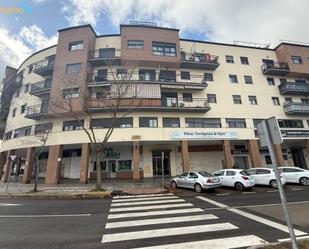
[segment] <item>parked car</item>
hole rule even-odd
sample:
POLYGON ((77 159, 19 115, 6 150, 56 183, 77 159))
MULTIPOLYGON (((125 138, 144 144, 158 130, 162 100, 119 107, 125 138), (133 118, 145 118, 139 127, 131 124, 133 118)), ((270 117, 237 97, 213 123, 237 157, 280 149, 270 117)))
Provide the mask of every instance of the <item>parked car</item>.
POLYGON ((244 190, 244 189, 253 187, 255 185, 254 178, 248 174, 245 170, 241 169, 223 169, 213 173, 214 176, 218 176, 220 178, 221 184, 222 186, 233 187, 240 191, 244 190))
MULTIPOLYGON (((274 188, 278 188, 277 182, 275 174, 274 169, 270 168, 252 168, 248 170, 247 171, 254 179, 256 185, 265 185, 270 186, 274 188)), ((279 172, 281 180, 281 181, 284 186, 286 182, 286 181, 285 177, 280 173, 279 172)))
POLYGON ((217 188, 221 186, 221 183, 219 177, 216 177, 209 173, 205 171, 190 171, 182 174, 173 178, 172 177, 171 184, 173 188, 181 187, 195 189, 195 191, 199 193, 203 191, 204 190, 213 189, 217 188))
POLYGON ((309 170, 304 169, 297 167, 278 167, 279 170, 285 178, 287 183, 300 183, 300 184, 308 186, 309 184, 309 170))

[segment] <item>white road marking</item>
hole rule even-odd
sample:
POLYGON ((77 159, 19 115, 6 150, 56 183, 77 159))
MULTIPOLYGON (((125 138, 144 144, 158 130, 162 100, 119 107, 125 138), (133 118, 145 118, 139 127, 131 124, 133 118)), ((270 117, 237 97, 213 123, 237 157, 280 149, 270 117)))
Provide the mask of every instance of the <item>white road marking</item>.
POLYGON ((170 203, 185 202, 185 200, 181 199, 177 199, 173 200, 156 200, 146 201, 130 202, 114 203, 111 204, 111 207, 120 206, 135 206, 149 204, 157 204, 166 203, 170 203))
POLYGON ((242 192, 242 194, 255 194, 257 192, 242 192))
MULTIPOLYGON (((295 238, 297 239, 295 240, 301 240, 308 239, 309 237, 309 236, 299 236, 295 238)), ((284 239, 279 239, 276 241, 283 242, 289 241, 292 239, 290 238, 286 238, 284 239)))
POLYGON ((280 191, 278 190, 267 190, 267 192, 271 193, 280 191))
POLYGON ((218 219, 218 217, 214 215, 210 214, 205 214, 201 215, 195 215, 178 217, 160 218, 152 219, 148 219, 129 221, 115 222, 111 223, 107 223, 105 228, 108 229, 113 228, 117 228, 130 227, 137 226, 150 225, 159 224, 176 223, 183 222, 196 221, 203 220, 218 219))
POLYGON ((226 196, 231 194, 229 193, 223 193, 219 194, 215 194, 218 196, 226 196))
POLYGON ((152 194, 136 195, 120 196, 115 196, 114 199, 124 199, 137 198, 150 197, 165 196, 171 196, 174 194, 169 193, 167 194, 152 194))
POLYGON ((103 235, 101 243, 132 240, 138 239, 142 239, 158 237, 165 237, 175 235, 191 234, 198 233, 210 232, 226 230, 237 229, 239 228, 229 223, 217 223, 219 224, 214 224, 195 226, 191 226, 171 228, 159 229, 148 230, 129 232, 117 233, 111 234, 107 234, 103 235))
POLYGON ((299 191, 305 189, 303 188, 291 188, 292 191, 299 191))
POLYGON ((194 213, 200 212, 204 212, 204 210, 199 208, 188 208, 186 209, 178 209, 172 210, 154 211, 146 212, 130 213, 114 214, 110 214, 108 217, 108 219, 127 218, 130 217, 134 217, 153 216, 162 215, 175 214, 194 213))
POLYGON ((90 214, 58 214, 54 214, 52 215, 0 215, 0 218, 46 218, 53 217, 51 218, 58 217, 87 217, 92 215, 90 214))
POLYGON ((180 204, 174 204, 158 205, 146 206, 142 206, 122 208, 112 208, 111 207, 110 212, 115 212, 130 211, 145 210, 158 209, 162 209, 178 207, 184 207, 193 206, 193 204, 189 203, 182 203, 180 204))
POLYGON ((179 199, 179 197, 175 196, 157 196, 159 197, 155 197, 139 198, 135 198, 131 200, 129 199, 113 199, 112 201, 113 203, 128 202, 133 201, 150 200, 158 200, 175 199, 179 199))
POLYGON ((136 249, 175 249, 175 248, 180 249, 185 249, 189 248, 192 249, 211 248, 230 249, 242 247, 255 246, 268 243, 264 240, 256 236, 252 235, 247 235, 249 236, 241 236, 231 237, 219 239, 215 239, 199 241, 195 241, 189 242, 179 243, 164 245, 154 246, 135 248, 136 249))
POLYGON ((3 206, 19 206, 23 204, 19 204, 7 203, 0 203, 0 207, 3 206))
MULTIPOLYGON (((201 196, 197 196, 197 198, 204 201, 212 204, 219 207, 228 209, 230 211, 237 214, 261 223, 272 227, 285 232, 288 233, 289 233, 287 226, 272 221, 243 211, 235 208, 228 208, 230 207, 226 205, 212 200, 201 196)), ((308 234, 304 232, 296 229, 294 229, 295 235, 299 236, 301 235, 305 235, 308 234)))

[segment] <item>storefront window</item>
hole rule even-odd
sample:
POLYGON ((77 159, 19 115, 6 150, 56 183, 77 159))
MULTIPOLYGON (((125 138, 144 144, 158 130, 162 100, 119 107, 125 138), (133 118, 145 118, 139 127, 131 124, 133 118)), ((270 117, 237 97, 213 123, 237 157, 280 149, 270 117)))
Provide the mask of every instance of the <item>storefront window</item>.
POLYGON ((119 160, 118 163, 118 171, 131 171, 131 160, 119 160))
MULTIPOLYGON (((106 161, 100 161, 101 171, 107 171, 106 165, 106 161)), ((94 162, 93 172, 94 171, 98 170, 97 169, 96 162, 94 162)))

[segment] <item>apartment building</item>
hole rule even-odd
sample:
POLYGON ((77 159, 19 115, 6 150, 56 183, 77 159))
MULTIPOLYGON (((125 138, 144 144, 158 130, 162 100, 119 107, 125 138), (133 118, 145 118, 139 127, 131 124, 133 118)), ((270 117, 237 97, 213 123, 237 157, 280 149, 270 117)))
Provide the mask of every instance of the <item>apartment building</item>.
MULTIPOLYGON (((95 126, 95 131, 98 137, 103 137, 109 124, 109 116, 101 100, 105 99, 113 85, 115 77, 121 77, 127 83, 139 87, 143 91, 130 95, 129 99, 141 100, 119 123, 108 142, 109 156, 100 162, 103 178, 133 178, 137 180, 143 177, 172 176, 179 174, 186 170, 205 170, 211 172, 223 168, 246 168, 272 165, 268 150, 259 146, 256 136, 256 125, 259 121, 273 116, 277 117, 284 140, 283 144, 274 147, 278 164, 308 168, 309 162, 309 83, 309 46, 302 44, 284 42, 274 48, 252 46, 183 39, 179 38, 179 30, 157 26, 152 24, 133 23, 128 25, 120 25, 120 34, 98 35, 89 24, 59 30, 58 43, 31 55, 16 70, 8 68, 4 79, 11 79, 10 89, 14 90, 4 98, 4 93, 1 98, 9 108, 1 116, 1 120, 6 120, 0 159, 0 174, 4 171, 2 180, 6 181, 11 161, 7 159, 11 154, 17 156, 11 168, 16 174, 23 173, 23 183, 30 183, 33 166, 33 155, 35 148, 40 145, 35 135, 46 130, 50 131, 46 145, 40 156, 40 176, 45 178, 45 183, 56 184, 62 178, 78 179, 83 184, 96 177, 96 166, 94 153, 90 150, 89 139, 78 123, 63 111, 57 116, 51 114, 51 100, 58 98, 73 98, 77 112, 81 101, 81 90, 85 88, 89 95, 89 110, 95 119, 91 125, 87 116, 82 117, 84 124, 95 126), (69 73, 78 73, 87 77, 80 77, 81 84, 68 89, 61 85, 62 77, 69 73)), ((126 112, 126 103, 121 111, 126 112)))

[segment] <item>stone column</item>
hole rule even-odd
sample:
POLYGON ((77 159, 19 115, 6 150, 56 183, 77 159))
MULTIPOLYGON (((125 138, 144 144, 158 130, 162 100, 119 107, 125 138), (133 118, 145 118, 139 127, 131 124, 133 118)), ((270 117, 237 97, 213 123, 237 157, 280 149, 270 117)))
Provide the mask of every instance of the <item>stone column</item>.
POLYGON ((7 159, 7 153, 5 152, 1 152, 0 155, 0 179, 2 178, 3 172, 4 167, 7 159))
POLYGON ((2 182, 5 182, 3 183, 7 182, 10 172, 10 167, 12 163, 12 161, 9 157, 11 155, 15 154, 15 150, 11 150, 9 151, 8 152, 8 157, 5 164, 4 167, 4 172, 2 176, 2 182))
POLYGON ((48 159, 46 173, 45 183, 48 184, 58 184, 60 180, 60 162, 58 162, 58 158, 61 158, 63 146, 61 145, 52 145, 54 146, 50 146, 49 149, 48 159))
POLYGON ((283 157, 281 146, 280 144, 274 144, 273 147, 277 163, 277 165, 278 167, 283 166, 285 166, 285 163, 283 157))
POLYGON ((230 141, 228 140, 223 140, 223 147, 224 157, 225 167, 228 168, 233 168, 234 162, 233 155, 232 157, 231 150, 230 141))
POLYGON ((89 143, 85 143, 83 144, 82 145, 81 163, 80 170, 80 181, 78 181, 82 184, 87 184, 88 182, 88 175, 89 161, 90 145, 89 143))
POLYGON ((28 184, 31 183, 31 179, 34 161, 34 153, 35 147, 29 147, 31 148, 27 148, 26 157, 24 172, 22 181, 24 184, 28 184))
POLYGON ((259 149, 258 143, 257 140, 253 139, 254 140, 248 140, 249 155, 250 157, 251 167, 261 167, 262 165, 259 149))
POLYGON ((183 172, 189 171, 190 170, 189 159, 188 145, 188 141, 186 140, 182 140, 181 143, 181 156, 182 162, 183 172))
POLYGON ((133 180, 140 180, 140 148, 139 141, 133 141, 133 161, 132 159, 133 165, 133 180))

